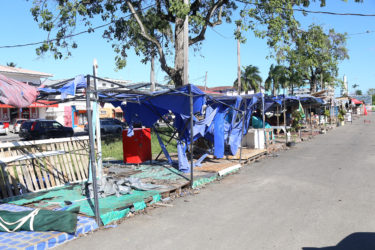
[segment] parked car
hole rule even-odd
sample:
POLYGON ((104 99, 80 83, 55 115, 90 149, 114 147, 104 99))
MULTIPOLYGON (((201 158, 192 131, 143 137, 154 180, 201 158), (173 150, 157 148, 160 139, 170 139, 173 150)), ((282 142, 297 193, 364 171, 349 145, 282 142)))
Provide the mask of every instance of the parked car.
POLYGON ((8 128, 6 128, 5 124, 2 122, 0 122, 0 134, 2 134, 4 135, 5 134, 6 136, 8 128))
POLYGON ((27 120, 28 119, 16 119, 15 121, 14 119, 14 123, 13 121, 12 127, 8 128, 12 131, 11 132, 15 133, 19 133, 21 125, 23 125, 21 124, 27 120))
POLYGON ((115 118, 100 118, 100 120, 105 121, 103 120, 112 121, 116 124, 121 125, 123 129, 126 129, 127 125, 126 123, 119 120, 115 118))
POLYGON ((19 134, 20 138, 31 139, 44 139, 51 138, 66 137, 70 137, 74 135, 74 130, 70 127, 66 127, 62 125, 58 122, 54 120, 28 120, 23 122, 20 129, 19 134))
MULTIPOLYGON (((102 118, 104 119, 100 119, 100 122, 101 134, 120 134, 122 131, 124 127, 123 126, 119 120, 112 118, 102 118), (117 122, 118 120, 120 123, 120 124, 117 122)), ((85 124, 84 129, 87 133, 89 131, 88 128, 88 124, 85 124)))

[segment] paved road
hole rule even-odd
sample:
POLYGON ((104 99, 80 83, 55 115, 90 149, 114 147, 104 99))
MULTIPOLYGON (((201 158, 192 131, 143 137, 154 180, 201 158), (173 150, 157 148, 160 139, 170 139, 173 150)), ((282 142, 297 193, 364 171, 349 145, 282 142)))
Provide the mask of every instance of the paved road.
POLYGON ((100 231, 62 246, 63 249, 219 249, 261 249, 296 250, 335 246, 345 238, 340 247, 328 248, 332 250, 353 249, 360 250, 375 249, 375 158, 375 114, 366 118, 371 120, 372 124, 364 124, 362 118, 344 127, 340 127, 307 143, 300 144, 288 151, 280 153, 279 157, 269 158, 243 169, 240 173, 227 177, 219 183, 211 184, 197 195, 181 198, 173 202, 174 207, 158 208, 145 215, 133 217, 116 228, 100 231), (357 232, 368 232, 367 234, 357 232))
POLYGON ((19 140, 20 140, 20 138, 18 134, 14 134, 14 133, 9 132, 5 135, 0 135, 0 142, 14 141, 19 140))

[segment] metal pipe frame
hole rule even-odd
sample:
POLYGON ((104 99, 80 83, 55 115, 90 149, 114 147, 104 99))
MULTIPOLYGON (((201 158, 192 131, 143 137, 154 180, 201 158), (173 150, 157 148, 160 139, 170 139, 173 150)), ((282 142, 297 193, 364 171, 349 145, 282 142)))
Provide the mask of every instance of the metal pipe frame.
POLYGON ((92 116, 92 108, 90 102, 90 97, 91 93, 90 86, 90 77, 88 74, 87 79, 86 100, 86 107, 88 119, 89 137, 90 149, 89 160, 91 168, 93 186, 94 194, 94 208, 95 218, 98 225, 98 226, 102 226, 100 215, 99 205, 98 198, 99 200, 98 195, 97 191, 98 191, 96 174, 96 170, 97 164, 96 166, 95 152, 95 148, 94 144, 95 144, 93 131, 92 116))
POLYGON ((194 172, 193 167, 194 169, 193 156, 193 149, 194 151, 193 142, 194 135, 193 132, 194 132, 193 127, 193 120, 194 116, 193 107, 193 98, 191 84, 189 84, 190 103, 190 184, 191 188, 193 188, 194 180, 194 172))

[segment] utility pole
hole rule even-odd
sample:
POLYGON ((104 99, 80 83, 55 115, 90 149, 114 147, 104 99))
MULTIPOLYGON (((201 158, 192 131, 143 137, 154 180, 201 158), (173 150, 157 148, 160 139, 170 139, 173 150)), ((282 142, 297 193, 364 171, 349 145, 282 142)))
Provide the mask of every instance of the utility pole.
POLYGON ((153 92, 155 91, 155 83, 154 68, 154 56, 152 53, 151 60, 151 65, 150 80, 151 85, 150 86, 150 91, 153 92))
MULTIPOLYGON (((189 83, 188 70, 188 62, 189 38, 188 13, 185 18, 184 25, 184 41, 183 45, 184 53, 184 62, 183 79, 183 85, 187 85, 189 83)), ((187 5, 189 4, 189 0, 184 0, 184 4, 187 5)))
MULTIPOLYGON (((237 65, 238 63, 237 67, 238 83, 238 95, 242 94, 241 93, 241 71, 240 54, 240 39, 237 39, 237 65)), ((239 33, 240 29, 239 25, 237 25, 237 26, 237 30, 239 33)))

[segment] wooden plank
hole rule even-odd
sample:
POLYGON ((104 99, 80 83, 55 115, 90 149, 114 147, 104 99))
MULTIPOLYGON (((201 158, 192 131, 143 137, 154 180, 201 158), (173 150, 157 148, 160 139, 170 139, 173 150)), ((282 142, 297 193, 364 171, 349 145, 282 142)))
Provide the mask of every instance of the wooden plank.
POLYGON ((23 162, 18 162, 15 167, 16 167, 16 169, 18 176, 18 180, 20 184, 23 195, 25 193, 27 193, 27 186, 24 179, 24 175, 22 170, 23 166, 23 162))
MULTIPOLYGON (((24 175, 22 171, 22 168, 25 163, 25 161, 20 161, 16 163, 15 166, 18 177, 18 182, 19 182, 21 187, 22 193, 27 193, 27 188, 26 184, 24 180, 24 175)), ((17 150, 16 152, 15 148, 9 148, 10 150, 10 155, 15 156, 13 155, 17 155, 17 150)), ((18 188, 17 189, 18 191, 18 188)))
POLYGON ((69 153, 72 159, 72 164, 77 176, 77 180, 83 180, 84 178, 82 177, 80 169, 79 164, 80 163, 76 153, 76 149, 74 147, 71 142, 67 142, 68 149, 70 153, 69 153))
POLYGON ((5 164, 14 162, 18 161, 34 159, 43 158, 55 155, 62 155, 66 153, 67 152, 63 151, 60 150, 58 151, 38 152, 36 150, 34 153, 30 153, 21 155, 15 155, 8 157, 7 157, 0 159, 0 163, 5 163, 5 164))
MULTIPOLYGON (((58 187, 60 184, 60 183, 64 183, 59 181, 64 179, 64 177, 60 167, 59 161, 57 156, 52 156, 50 157, 49 158, 51 165, 52 163, 53 172, 55 183, 58 187)), ((48 150, 52 150, 52 148, 51 144, 46 144, 46 149, 48 150)))
MULTIPOLYGON (((77 181, 77 179, 75 171, 72 164, 72 161, 70 153, 66 153, 66 154, 62 156, 66 159, 68 166, 68 167, 71 173, 72 179, 70 180, 74 181, 77 181)), ((65 151, 68 152, 69 152, 69 148, 66 142, 62 143, 60 144, 62 144, 65 151)))
MULTIPOLYGON (((62 180, 60 179, 61 184, 67 183, 69 181, 69 177, 67 169, 66 171, 65 163, 61 155, 57 155, 59 156, 56 156, 58 160, 58 164, 62 174, 63 179, 62 180)), ((52 150, 60 150, 60 146, 59 146, 56 144, 50 144, 52 148, 52 150)))
POLYGON ((11 187, 9 182, 9 178, 7 172, 5 168, 7 168, 3 165, 1 165, 1 168, 5 182, 5 187, 7 188, 5 188, 7 192, 7 196, 10 197, 14 196, 13 195, 13 191, 12 193, 11 187))
POLYGON ((202 164, 202 167, 195 168, 197 172, 198 171, 209 172, 217 173, 223 170, 238 164, 228 161, 221 161, 223 162, 216 161, 218 162, 214 162, 206 163, 202 164))
POLYGON ((3 172, 0 167, 0 186, 1 190, 2 198, 7 198, 8 196, 8 194, 6 190, 6 185, 5 178, 3 174, 3 172))
POLYGON ((11 165, 12 166, 8 166, 7 168, 9 175, 10 176, 13 188, 13 191, 15 195, 20 195, 20 191, 18 187, 18 182, 19 184, 17 176, 15 169, 15 166, 11 165))
MULTIPOLYGON (((46 180, 48 179, 47 183, 46 181, 47 187, 47 188, 56 187, 55 178, 53 166, 51 163, 51 157, 46 157, 41 160, 43 164, 42 172, 46 179, 46 180)), ((43 152, 49 151, 47 150, 47 146, 48 145, 44 144, 40 146, 43 152)))
MULTIPOLYGON (((41 189, 45 189, 45 186, 43 178, 40 167, 40 161, 39 163, 38 159, 33 159, 31 160, 34 170, 34 175, 36 175, 35 185, 39 187, 41 189)), ((33 148, 30 148, 31 153, 35 154, 36 152, 37 154, 38 149, 34 148, 36 147, 31 147, 33 148)))
MULTIPOLYGON (((6 189, 5 176, 4 178, 3 173, 1 170, 0 181, 0 186, 1 190, 2 198, 7 198, 8 196, 6 189)), ((0 151, 0 158, 5 157, 4 155, 4 151, 2 148, 0 151)))
MULTIPOLYGON (((65 155, 60 155, 60 161, 61 159, 60 163, 62 167, 62 168, 67 175, 68 177, 68 181, 73 181, 73 178, 68 165, 68 161, 67 161, 66 157, 63 156, 65 155)), ((62 143, 58 143, 56 144, 55 145, 58 150, 64 150, 64 145, 62 143)))
POLYGON ((79 136, 81 137, 63 138, 58 138, 41 140, 27 141, 16 141, 12 142, 0 143, 0 148, 5 148, 22 147, 26 147, 39 145, 46 144, 55 144, 63 142, 67 142, 72 140, 75 141, 87 140, 90 138, 87 136, 79 136))
POLYGON ((89 165, 88 160, 88 147, 85 140, 81 141, 76 141, 76 144, 77 142, 79 148, 81 148, 81 150, 79 151, 82 161, 83 169, 86 177, 87 179, 89 175, 88 174, 89 165))
MULTIPOLYGON (((24 171, 26 179, 28 191, 38 191, 39 189, 38 185, 34 184, 37 183, 35 175, 35 172, 31 160, 27 160, 26 162, 25 160, 25 165, 24 165, 22 170, 24 171)), ((22 148, 22 150, 20 149, 17 151, 21 154, 23 154, 26 150, 26 152, 30 149, 26 148, 22 148)))
POLYGON ((78 163, 79 170, 81 174, 82 180, 88 179, 87 178, 86 174, 84 170, 86 166, 84 165, 83 158, 86 157, 80 154, 82 154, 82 150, 80 144, 77 143, 77 141, 71 141, 72 146, 75 151, 75 153, 78 163))
MULTIPOLYGON (((14 195, 13 191, 11 187, 12 179, 11 175, 7 172, 7 168, 9 168, 4 164, 2 164, 3 168, 2 166, 3 176, 5 181, 6 189, 8 193, 9 198, 10 197, 14 196, 14 195)), ((7 157, 11 154, 9 147, 4 153, 4 156, 7 157)))
MULTIPOLYGON (((37 158, 34 160, 38 163, 39 169, 42 175, 44 181, 43 182, 44 188, 48 189, 49 188, 51 187, 50 180, 48 173, 49 172, 46 165, 46 157, 41 158, 37 158)), ((40 154, 45 154, 45 152, 42 147, 42 145, 39 145, 41 146, 35 148, 37 152, 42 153, 40 154)))
POLYGON ((84 158, 84 161, 83 161, 86 167, 85 170, 84 168, 87 177, 88 179, 89 173, 89 141, 87 140, 83 141, 82 140, 83 147, 83 151, 82 149, 84 156, 83 154, 84 158))

